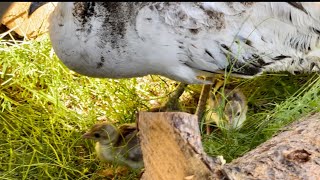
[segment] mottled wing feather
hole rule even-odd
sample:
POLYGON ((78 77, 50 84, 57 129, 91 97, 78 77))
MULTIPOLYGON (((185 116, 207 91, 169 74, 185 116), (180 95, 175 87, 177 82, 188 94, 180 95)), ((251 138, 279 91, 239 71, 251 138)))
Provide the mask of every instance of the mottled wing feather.
POLYGON ((136 131, 137 129, 135 124, 122 124, 119 128, 119 133, 124 137, 128 136, 127 135, 132 133, 136 131))
MULTIPOLYGON (((225 68, 232 71, 236 75, 250 75, 250 76, 261 73, 262 64, 252 63, 259 53, 254 47, 247 46, 243 46, 243 55, 239 57, 238 47, 229 47, 219 40, 219 38, 208 35, 208 33, 219 34, 226 26, 227 21, 226 21, 224 13, 206 6, 201 3, 185 3, 183 6, 176 3, 172 5, 168 4, 168 7, 164 10, 160 10, 160 14, 163 18, 163 22, 170 26, 176 34, 191 39, 188 41, 184 40, 182 47, 185 49, 185 56, 188 58, 181 59, 181 62, 192 68, 202 71, 214 73, 224 73, 225 68), (204 41, 197 41, 201 39, 204 41), (204 37, 208 36, 208 38, 204 37)), ((232 41, 229 36, 229 42, 232 41)), ((243 7, 241 11, 245 11, 243 7)))
POLYGON ((130 126, 124 125, 126 126, 121 128, 126 130, 125 131, 121 131, 125 133, 126 134, 122 134, 124 141, 122 141, 122 144, 117 145, 120 146, 124 147, 126 148, 122 148, 120 153, 128 159, 129 159, 133 161, 142 161, 142 153, 140 143, 138 138, 136 129, 134 129, 134 126, 128 125, 130 126))

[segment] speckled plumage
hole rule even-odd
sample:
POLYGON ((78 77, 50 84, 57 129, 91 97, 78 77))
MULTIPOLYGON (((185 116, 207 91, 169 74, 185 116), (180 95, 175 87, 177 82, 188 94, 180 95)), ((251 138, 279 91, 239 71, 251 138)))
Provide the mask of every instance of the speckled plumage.
POLYGON ((50 19, 50 36, 53 47, 56 53, 66 66, 77 72, 88 76, 112 78, 127 78, 155 74, 162 75, 175 80, 191 84, 207 82, 197 78, 197 76, 209 76, 215 73, 223 73, 225 69, 232 71, 235 76, 251 77, 266 71, 288 71, 293 73, 297 71, 302 72, 319 71, 320 63, 319 39, 320 31, 320 3, 266 2, 146 2, 141 3, 125 2, 60 2, 57 6, 50 19))

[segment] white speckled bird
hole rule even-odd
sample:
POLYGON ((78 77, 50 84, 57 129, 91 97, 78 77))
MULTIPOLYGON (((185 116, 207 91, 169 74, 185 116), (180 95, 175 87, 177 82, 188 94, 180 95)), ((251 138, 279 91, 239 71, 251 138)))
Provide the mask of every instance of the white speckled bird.
POLYGON ((211 133, 211 128, 210 124, 213 122, 219 126, 219 127, 223 127, 229 130, 236 129, 240 129, 243 125, 246 119, 246 115, 248 107, 247 106, 247 102, 246 98, 242 92, 238 89, 225 89, 220 92, 216 92, 216 94, 210 93, 210 97, 208 98, 207 105, 207 112, 205 118, 207 135, 211 133))
MULTIPOLYGON (((180 82, 191 84, 213 84, 204 78, 231 71, 233 76, 246 77, 253 77, 267 71, 311 72, 320 70, 320 3, 316 2, 59 2, 49 20, 49 32, 52 45, 55 52, 62 62, 70 69, 78 73, 92 77, 109 78, 126 78, 137 77, 152 74, 161 75, 180 82)), ((35 2, 30 5, 29 15, 42 5, 48 2, 35 2)), ((200 110, 197 114, 202 114, 200 110)))
POLYGON ((140 169, 144 166, 143 163, 141 147, 139 143, 139 140, 137 136, 137 130, 135 124, 126 124, 122 125, 118 128, 111 124, 106 122, 102 122, 96 124, 91 127, 92 128, 81 137, 85 138, 92 139, 96 141, 95 149, 98 156, 100 160, 106 161, 110 163, 112 162, 128 166, 134 169, 140 169))
MULTIPOLYGON (((50 25, 49 29, 52 45, 57 55, 67 67, 81 74, 94 77, 117 78, 127 78, 155 74, 165 76, 174 80, 190 84, 211 83, 197 77, 202 76, 210 76, 216 73, 222 73, 226 70, 231 70, 234 76, 251 77, 257 75, 264 71, 277 71, 302 72, 319 71, 320 21, 320 3, 312 2, 59 2, 50 18, 50 25)), ((45 2, 30 5, 30 14, 45 2)))

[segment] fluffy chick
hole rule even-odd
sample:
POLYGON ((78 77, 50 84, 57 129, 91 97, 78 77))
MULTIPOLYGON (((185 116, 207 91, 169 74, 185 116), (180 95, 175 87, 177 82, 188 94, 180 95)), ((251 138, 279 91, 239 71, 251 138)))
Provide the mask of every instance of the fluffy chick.
POLYGON ((95 149, 99 159, 111 163, 115 163, 128 166, 134 169, 140 169, 144 166, 143 161, 141 148, 139 142, 137 135, 137 129, 135 124, 127 124, 123 125, 118 128, 111 124, 106 122, 101 122, 93 125, 89 131, 85 133, 82 137, 96 141, 95 149))
POLYGON ((226 89, 221 93, 215 93, 217 94, 210 93, 207 103, 206 107, 207 111, 205 118, 206 123, 207 127, 207 134, 211 133, 210 123, 214 122, 215 123, 220 126, 222 125, 229 130, 234 129, 238 129, 242 127, 246 118, 247 109, 248 109, 247 105, 247 101, 245 95, 238 89, 229 90, 231 89, 226 89))

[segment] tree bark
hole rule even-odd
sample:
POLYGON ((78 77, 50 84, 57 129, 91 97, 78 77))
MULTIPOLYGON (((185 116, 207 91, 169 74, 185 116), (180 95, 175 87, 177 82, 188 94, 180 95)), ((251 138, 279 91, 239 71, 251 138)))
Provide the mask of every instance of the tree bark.
POLYGON ((162 179, 166 180, 185 179, 203 180, 210 179, 311 179, 320 179, 320 113, 311 116, 298 121, 294 123, 286 128, 276 136, 239 158, 227 164, 223 163, 223 158, 207 156, 203 150, 197 117, 198 116, 179 112, 163 113, 140 112, 137 120, 142 151, 144 158, 145 170, 141 179, 146 180, 158 180, 162 179))
POLYGON ((306 117, 294 123, 286 128, 271 139, 262 144, 253 150, 247 153, 242 157, 239 158, 224 166, 223 170, 229 179, 284 179, 288 180, 305 179, 320 179, 320 113, 306 117))
POLYGON ((146 180, 162 180, 205 179, 213 179, 214 175, 212 172, 220 167, 221 163, 219 158, 210 158, 204 153, 202 145, 197 116, 186 113, 178 112, 161 112, 157 113, 147 112, 140 112, 138 116, 138 125, 140 142, 145 166, 145 170, 141 179, 146 180))
POLYGON ((12 2, 8 8, 6 3, 0 3, 0 13, 2 14, 1 23, 9 29, 14 31, 20 36, 25 37, 29 39, 33 39, 38 37, 47 32, 49 24, 48 19, 50 15, 55 8, 56 2, 51 2, 38 9, 29 17, 27 13, 31 2, 12 2), (4 8, 8 9, 5 12, 4 8))

